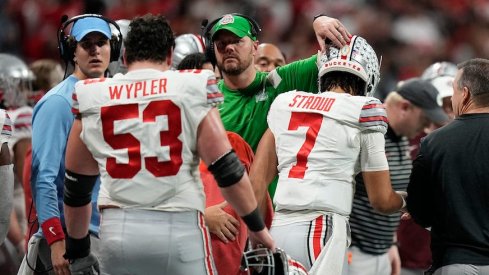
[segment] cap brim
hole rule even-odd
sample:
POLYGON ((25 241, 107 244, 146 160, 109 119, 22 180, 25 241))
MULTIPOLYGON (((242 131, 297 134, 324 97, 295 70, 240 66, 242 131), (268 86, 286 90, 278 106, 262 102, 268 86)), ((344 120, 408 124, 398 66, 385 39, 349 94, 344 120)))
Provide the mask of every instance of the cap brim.
POLYGON ((111 38, 111 34, 108 33, 102 30, 98 29, 87 29, 83 31, 75 36, 76 41, 80 41, 88 34, 92 32, 98 32, 102 34, 109 39, 111 38))
POLYGON ((212 39, 214 39, 216 34, 220 31, 222 30, 226 30, 231 32, 240 38, 242 38, 248 34, 246 32, 235 28, 229 25, 230 26, 222 25, 224 26, 220 26, 212 35, 212 39))
POLYGON ((443 124, 449 121, 449 118, 447 114, 440 108, 436 108, 434 109, 423 109, 424 112, 427 117, 433 122, 439 124, 443 124))

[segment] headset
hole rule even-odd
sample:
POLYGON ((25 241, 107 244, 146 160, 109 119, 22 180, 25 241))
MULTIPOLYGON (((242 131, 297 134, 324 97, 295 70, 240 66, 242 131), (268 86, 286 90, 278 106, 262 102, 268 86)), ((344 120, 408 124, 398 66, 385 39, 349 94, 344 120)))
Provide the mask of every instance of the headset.
POLYGON ((71 24, 75 24, 79 20, 84 18, 93 17, 101 19, 105 21, 110 25, 114 26, 118 33, 117 37, 114 34, 110 40, 110 45, 111 49, 110 54, 110 62, 118 61, 123 41, 122 33, 120 28, 116 22, 110 19, 97 14, 86 14, 82 15, 75 16, 69 19, 66 15, 63 15, 61 19, 61 25, 59 29, 57 34, 58 42, 58 46, 61 59, 66 63, 66 66, 70 61, 73 65, 74 63, 73 59, 76 46, 76 42, 75 38, 71 36, 71 29, 69 34, 65 34, 65 29, 71 24))
POLYGON ((202 36, 204 40, 205 46, 205 54, 207 59, 215 66, 217 62, 214 50, 214 45, 212 39, 211 31, 215 24, 221 20, 224 16, 229 15, 239 16, 245 18, 250 23, 251 27, 251 32, 252 36, 257 37, 259 32, 261 32, 261 28, 257 22, 252 18, 248 16, 238 13, 230 13, 232 14, 227 14, 220 17, 214 20, 209 23, 207 19, 203 19, 201 26, 202 32, 202 36))

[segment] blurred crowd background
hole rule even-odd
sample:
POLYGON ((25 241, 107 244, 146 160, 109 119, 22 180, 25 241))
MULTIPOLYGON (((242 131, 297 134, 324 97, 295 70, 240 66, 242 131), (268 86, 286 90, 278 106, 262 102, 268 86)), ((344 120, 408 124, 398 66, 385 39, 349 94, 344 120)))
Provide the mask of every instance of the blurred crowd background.
POLYGON ((365 37, 382 58, 382 80, 377 96, 381 98, 394 87, 397 81, 420 75, 427 66, 437 61, 450 61, 456 63, 474 57, 489 58, 489 0, 320 0, 130 0, 0 0, 0 25, 4 28, 0 34, 0 52, 12 53, 22 57, 27 64, 42 58, 59 59, 56 34, 60 24, 60 17, 65 14, 69 17, 85 13, 97 13, 102 14, 114 20, 127 19, 150 12, 163 14, 169 18, 176 35, 187 33, 200 33, 202 19, 212 20, 226 13, 237 12, 254 17, 263 29, 258 40, 277 44, 285 54, 288 62, 307 57, 317 52, 318 48, 311 25, 313 16, 320 13, 340 19, 351 32, 365 37))

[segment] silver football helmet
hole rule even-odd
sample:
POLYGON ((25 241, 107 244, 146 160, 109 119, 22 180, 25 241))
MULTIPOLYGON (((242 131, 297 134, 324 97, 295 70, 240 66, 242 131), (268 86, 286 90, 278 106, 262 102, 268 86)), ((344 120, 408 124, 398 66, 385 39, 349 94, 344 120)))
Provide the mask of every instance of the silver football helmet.
POLYGON ((4 106, 14 108, 23 106, 27 104, 27 99, 32 91, 32 82, 34 79, 34 75, 25 63, 19 58, 13 55, 4 53, 0 55, 0 102, 2 102, 4 106))
POLYGON ((205 46, 202 38, 200 35, 190 34, 183 34, 176 37, 175 42, 175 47, 173 51, 172 60, 172 69, 176 69, 182 60, 188 55, 194 53, 204 53, 205 46))
POLYGON ((330 44, 326 52, 318 55, 318 60, 317 64, 319 70, 318 79, 330 72, 337 71, 347 72, 355 75, 366 82, 365 91, 363 95, 369 96, 373 94, 377 87, 380 80, 380 64, 374 50, 367 42, 364 38, 354 35, 351 39, 349 44, 339 49, 334 45, 330 44))
POLYGON ((245 272, 249 275, 307 275, 308 273, 304 266, 300 263, 294 260, 281 249, 277 248, 274 254, 269 248, 256 248, 244 252, 241 261, 241 270, 245 272))
MULTIPOLYGON (((111 76, 113 76, 118 73, 120 73, 124 74, 127 72, 127 68, 123 61, 124 41, 127 35, 129 27, 129 25, 131 21, 127 19, 121 19, 115 21, 119 27, 123 38, 123 42, 120 51, 119 59, 110 63, 108 69, 111 76)), ((109 24, 113 35, 118 35, 118 30, 111 24, 109 24)))
POLYGON ((449 62, 436 62, 425 69, 421 77, 422 79, 430 81, 436 88, 439 93, 439 97, 438 102, 441 106, 441 99, 445 97, 449 97, 453 95, 453 89, 452 85, 456 74, 458 70, 457 66, 453 63, 449 62))

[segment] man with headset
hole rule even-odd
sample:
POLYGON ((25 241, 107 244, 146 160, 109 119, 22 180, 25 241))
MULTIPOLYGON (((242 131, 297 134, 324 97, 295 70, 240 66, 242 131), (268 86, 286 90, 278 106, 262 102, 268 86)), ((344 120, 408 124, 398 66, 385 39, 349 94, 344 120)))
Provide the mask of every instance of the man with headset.
MULTIPOLYGON (((258 43, 257 36, 261 29, 257 23, 250 17, 239 14, 227 14, 208 24, 204 30, 204 35, 207 44, 206 51, 208 58, 222 73, 223 80, 217 84, 226 99, 219 108, 220 113, 225 129, 240 134, 255 152, 258 144, 267 127, 266 117, 272 101, 281 93, 296 89, 308 92, 318 92, 317 76, 319 72, 316 65, 317 55, 275 69, 271 72, 261 72, 256 69, 254 59, 256 58, 258 43)), ((339 20, 321 14, 314 17, 313 26, 321 51, 325 50, 325 40, 329 40, 338 46, 346 45, 351 35, 339 20)), ((272 197, 277 183, 270 185, 270 193, 272 197)))
MULTIPOLYGON (((37 250, 40 259, 46 270, 51 267, 55 274, 65 275, 70 273, 68 261, 63 257, 65 253, 65 227, 63 213, 63 191, 65 168, 65 155, 67 139, 74 119, 71 109, 72 95, 76 81, 103 77, 111 61, 118 61, 120 46, 122 41, 120 32, 117 38, 112 36, 110 24, 117 26, 116 22, 98 15, 87 14, 74 17, 64 22, 58 33, 58 43, 61 56, 66 65, 70 64, 74 66, 73 73, 47 93, 37 104, 34 109, 33 120, 32 155, 32 171, 31 184, 41 230, 31 238, 28 249, 37 250), (70 33, 64 33, 69 26, 72 25, 70 33)), ((91 236, 98 236, 99 216, 96 206, 99 184, 97 184, 92 197, 92 215, 90 229, 91 236)), ((32 255, 27 255, 19 272, 32 270, 36 265, 36 256, 28 251, 32 255)), ((72 267, 72 272, 76 270, 76 265, 72 267)), ((95 240, 93 247, 98 247, 95 240)))

